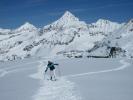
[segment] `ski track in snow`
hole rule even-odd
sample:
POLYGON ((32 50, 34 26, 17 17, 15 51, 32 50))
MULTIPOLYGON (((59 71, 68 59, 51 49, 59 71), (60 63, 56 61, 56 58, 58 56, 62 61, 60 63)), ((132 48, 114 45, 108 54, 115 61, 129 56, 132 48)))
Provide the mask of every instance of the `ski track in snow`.
POLYGON ((42 86, 38 91, 36 95, 33 96, 33 99, 36 100, 81 100, 81 97, 79 97, 78 93, 76 93, 75 89, 74 91, 75 87, 75 84, 72 82, 71 82, 64 78, 62 78, 57 81, 43 81, 42 86))
MULTIPOLYGON (((23 68, 25 67, 18 67, 21 66, 25 66, 23 65, 17 65, 12 67, 11 65, 9 68, 4 68, 0 69, 0 78, 3 77, 8 74, 14 73, 19 71, 23 71, 29 69, 33 69, 32 65, 31 67, 23 68)), ((37 62, 33 62, 31 63, 26 63, 25 65, 36 63, 37 62)))
POLYGON ((122 66, 112 69, 104 70, 92 72, 84 73, 71 75, 63 76, 64 77, 79 77, 87 75, 91 75, 96 74, 105 73, 109 72, 122 70, 129 66, 130 64, 124 60, 120 60, 120 62, 122 65, 122 66))
POLYGON ((30 70, 30 69, 32 69, 37 67, 33 67, 34 66, 26 67, 24 68, 24 65, 30 65, 31 64, 39 63, 40 61, 44 61, 44 60, 38 60, 34 62, 25 63, 24 65, 21 64, 21 65, 20 64, 18 65, 7 67, 6 68, 4 67, 3 68, 1 67, 1 69, 0 69, 0 78, 5 76, 5 75, 7 75, 7 74, 11 74, 11 73, 19 72, 20 71, 28 70, 28 69, 30 70), (23 66, 23 67, 22 66, 23 66))
MULTIPOLYGON (((85 76, 86 75, 91 75, 96 74, 105 73, 109 72, 122 70, 129 66, 130 64, 124 60, 120 60, 120 62, 122 65, 122 66, 112 69, 98 71, 85 73, 70 75, 63 76, 57 81, 53 82, 44 80, 45 76, 44 78, 44 68, 45 70, 47 60, 45 59, 46 60, 42 60, 34 62, 26 63, 27 64, 40 63, 38 67, 38 72, 34 74, 33 74, 29 76, 35 79, 39 79, 40 81, 41 86, 37 92, 37 94, 33 96, 33 100, 79 100, 83 99, 78 94, 78 92, 76 92, 76 84, 72 82, 67 79, 68 78, 72 77, 72 78, 85 76)), ((15 66, 14 66, 10 68, 6 68, 0 69, 0 77, 2 77, 8 74, 20 71, 31 69, 33 69, 33 67, 26 68, 20 67, 17 66, 23 66, 21 65, 17 65, 15 66)))
POLYGON ((120 60, 120 62, 122 65, 122 66, 112 69, 104 70, 100 71, 92 72, 85 73, 72 75, 62 76, 59 80, 55 81, 48 81, 43 79, 45 79, 44 74, 44 72, 43 72, 46 66, 46 64, 45 65, 44 67, 44 63, 45 63, 47 62, 45 61, 40 61, 40 65, 38 67, 38 73, 36 73, 32 75, 29 76, 36 79, 37 79, 41 80, 40 81, 41 86, 42 85, 37 92, 37 94, 33 96, 33 100, 82 100, 81 96, 77 94, 79 93, 75 91, 77 90, 75 89, 76 85, 76 84, 72 82, 67 79, 68 78, 73 77, 71 78, 78 77, 86 75, 90 75, 104 73, 115 71, 123 70, 124 69, 130 65, 129 63, 123 60, 120 60))
POLYGON ((19 68, 8 70, 6 70, 0 69, 0 78, 3 77, 8 74, 19 72, 21 71, 33 69, 33 67, 30 67, 26 68, 19 68))
MULTIPOLYGON (((8 67, 0 66, 0 78, 5 76, 5 75, 17 72, 26 70, 31 69, 33 69, 33 66, 28 67, 24 68, 24 65, 30 65, 31 64, 40 63, 44 61, 46 61, 46 59, 54 59, 50 57, 44 57, 40 60, 39 60, 32 62, 25 63, 23 66, 23 64, 20 64, 13 66, 8 67)), ((43 68, 42 70, 44 70, 43 68)), ((40 70, 39 72, 41 72, 40 70)), ((42 65, 41 64, 41 66, 42 66, 42 65)), ((36 66, 35 67, 36 69, 36 66)))
POLYGON ((43 61, 39 61, 40 64, 39 65, 37 69, 38 69, 37 73, 30 75, 30 77, 34 78, 35 79, 43 80, 44 79, 44 71, 46 67, 46 64, 45 64, 46 62, 44 59, 43 61), (45 64, 45 65, 44 64, 45 64))
POLYGON ((75 89, 76 85, 72 82, 71 82, 65 78, 60 78, 56 80, 58 81, 54 81, 46 80, 44 76, 44 70, 46 66, 43 66, 45 62, 44 61, 40 61, 40 65, 38 67, 38 73, 36 73, 32 75, 29 76, 36 79, 39 79, 40 81, 41 86, 37 92, 37 94, 33 96, 33 100, 81 100, 81 98, 78 94, 78 92, 76 92, 76 87, 75 89))

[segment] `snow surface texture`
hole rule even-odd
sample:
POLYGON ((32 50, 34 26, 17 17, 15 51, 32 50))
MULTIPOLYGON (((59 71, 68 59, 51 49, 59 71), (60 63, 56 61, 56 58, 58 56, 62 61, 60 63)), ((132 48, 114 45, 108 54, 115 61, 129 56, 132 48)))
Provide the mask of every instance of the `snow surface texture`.
POLYGON ((63 76, 58 80, 54 82, 49 81, 47 80, 43 80, 45 79, 45 75, 43 71, 44 67, 45 69, 46 67, 47 66, 43 67, 46 63, 46 61, 40 61, 40 65, 38 67, 38 73, 31 75, 29 76, 36 79, 40 79, 40 82, 42 86, 40 88, 35 96, 33 96, 33 99, 36 100, 45 100, 43 99, 48 100, 82 100, 82 99, 79 94, 75 91, 74 92, 75 87, 75 83, 72 82, 67 79, 67 78, 82 77, 89 75, 104 73, 106 73, 116 71, 122 70, 126 68, 130 65, 129 63, 123 60, 120 60, 120 64, 121 62, 122 66, 116 68, 105 70, 98 71, 85 73, 70 75, 63 76))
POLYGON ((108 46, 116 46, 115 40, 117 40, 113 38, 120 38, 116 36, 118 35, 122 36, 122 37, 117 44, 126 51, 126 55, 130 57, 132 56, 132 52, 133 48, 132 43, 133 45, 131 38, 132 38, 133 28, 133 24, 132 26, 133 21, 131 20, 127 23, 122 23, 112 22, 108 20, 100 19, 95 23, 89 24, 85 23, 84 21, 80 21, 79 18, 78 18, 71 13, 67 11, 66 11, 64 15, 56 21, 50 24, 45 26, 42 28, 37 28, 33 25, 27 22, 23 25, 15 29, 9 30, 11 29, 4 29, 0 28, 0 60, 5 61, 9 60, 22 59, 27 57, 36 56, 47 56, 48 54, 55 55, 61 55, 65 56, 67 55, 74 56, 83 55, 87 56, 92 54, 95 55, 109 55, 106 51, 106 47, 103 47, 103 43, 105 37, 106 41, 106 44, 108 44, 108 46), (96 46, 100 47, 96 50, 92 49, 96 46), (112 44, 108 43, 108 41, 112 41, 112 44), (101 45, 98 45, 100 41, 101 45), (89 51, 92 50, 91 52, 86 52, 89 51), (129 39, 130 37, 130 41, 128 41, 129 39))
POLYGON ((39 90, 37 94, 36 96, 35 94, 34 98, 33 96, 34 100, 45 100, 43 99, 48 100, 81 100, 81 97, 76 93, 74 89, 75 87, 74 83, 71 82, 65 79, 61 79, 55 82, 47 81, 48 82, 44 81, 43 85, 39 90))
POLYGON ((132 100, 133 96, 132 95, 133 91, 131 87, 133 86, 132 74, 133 72, 132 63, 131 59, 127 59, 123 60, 119 59, 58 59, 53 59, 54 62, 60 62, 60 69, 62 73, 62 77, 58 78, 58 80, 56 81, 52 81, 44 80, 44 73, 43 73, 47 63, 46 63, 48 59, 44 58, 38 59, 26 59, 18 61, 0 63, 0 67, 1 71, 0 74, 2 74, 2 71, 6 71, 6 74, 1 75, 0 80, 0 98, 3 100, 36 100, 87 100, 91 99, 92 100, 132 100), (38 82, 38 85, 35 83, 38 82))
POLYGON ((38 67, 38 73, 31 75, 29 76, 36 79, 40 79, 40 84, 42 85, 35 96, 33 96, 33 100, 45 100, 43 99, 48 100, 81 100, 81 97, 77 94, 79 93, 75 92, 75 84, 64 78, 60 78, 56 80, 58 81, 53 82, 55 81, 48 81, 45 76, 44 72, 44 68, 47 68, 45 67, 47 66, 43 67, 46 62, 42 61, 41 61, 39 66, 38 67))
MULTIPOLYGON (((80 76, 85 76, 85 75, 93 75, 93 74, 107 73, 107 72, 112 72, 112 71, 119 71, 119 70, 122 70, 129 66, 130 64, 128 62, 125 62, 124 60, 120 60, 120 63, 124 65, 121 66, 117 68, 109 69, 109 70, 102 70, 102 71, 97 71, 97 72, 88 72, 88 73, 81 73, 81 74, 76 74, 76 75, 68 75, 68 76, 66 76, 66 77, 80 77, 80 76)), ((65 77, 65 76, 64 77, 65 77)))

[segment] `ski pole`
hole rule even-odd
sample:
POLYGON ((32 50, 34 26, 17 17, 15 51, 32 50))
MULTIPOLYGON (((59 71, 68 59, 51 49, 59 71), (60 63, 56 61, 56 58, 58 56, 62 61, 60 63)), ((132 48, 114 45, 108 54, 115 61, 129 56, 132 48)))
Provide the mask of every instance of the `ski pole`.
POLYGON ((44 72, 44 81, 46 77, 46 72, 44 72))
POLYGON ((59 77, 61 77, 61 73, 59 65, 58 68, 59 77))

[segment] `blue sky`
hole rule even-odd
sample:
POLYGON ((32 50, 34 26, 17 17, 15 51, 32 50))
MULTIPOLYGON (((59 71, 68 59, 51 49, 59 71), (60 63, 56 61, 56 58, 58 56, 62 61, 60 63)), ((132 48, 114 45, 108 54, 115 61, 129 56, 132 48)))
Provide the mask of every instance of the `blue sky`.
POLYGON ((133 18, 133 0, 0 0, 0 27, 5 28, 16 28, 26 22, 29 22, 33 24, 38 27, 41 27, 50 23, 56 20, 63 15, 63 14, 66 10, 71 12, 81 20, 88 22, 86 23, 91 23, 96 21, 100 18, 107 19, 112 21, 121 22, 127 21, 133 18))

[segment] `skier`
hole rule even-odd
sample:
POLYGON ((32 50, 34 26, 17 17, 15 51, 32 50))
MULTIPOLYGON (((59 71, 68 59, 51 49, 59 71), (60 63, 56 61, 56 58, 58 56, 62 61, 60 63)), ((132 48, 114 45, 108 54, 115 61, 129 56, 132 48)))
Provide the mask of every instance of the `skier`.
POLYGON ((58 66, 60 64, 54 64, 54 63, 50 61, 49 60, 46 68, 45 73, 49 70, 48 69, 50 70, 50 80, 56 80, 55 71, 55 66, 53 65, 57 65, 58 66))

